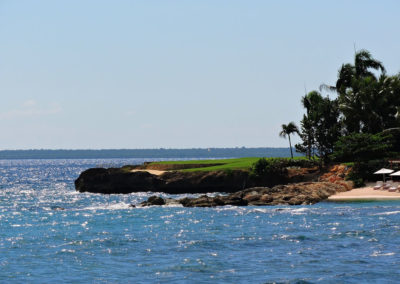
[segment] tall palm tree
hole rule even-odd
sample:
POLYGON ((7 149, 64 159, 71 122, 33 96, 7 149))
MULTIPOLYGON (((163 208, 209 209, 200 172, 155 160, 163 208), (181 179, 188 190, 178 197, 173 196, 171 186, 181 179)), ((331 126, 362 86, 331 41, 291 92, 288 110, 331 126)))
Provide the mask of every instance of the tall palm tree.
POLYGON ((337 92, 338 96, 339 107, 342 114, 341 119, 343 123, 345 132, 363 132, 369 129, 364 125, 374 122, 373 124, 379 125, 381 118, 376 116, 369 106, 376 108, 376 102, 370 94, 374 92, 369 91, 379 80, 372 70, 381 71, 381 77, 385 77, 385 69, 381 62, 373 58, 369 51, 365 50, 360 50, 355 53, 354 64, 347 63, 342 65, 338 72, 338 78, 335 85, 331 86, 324 84, 320 85, 320 90, 325 89, 325 90, 337 92))
POLYGON ((282 124, 282 129, 280 133, 279 134, 280 137, 286 138, 287 135, 289 139, 290 150, 291 154, 291 158, 293 159, 293 155, 291 143, 290 134, 297 133, 299 133, 299 129, 298 128, 295 124, 294 122, 289 122, 291 123, 287 124, 288 125, 282 124))
POLYGON ((346 88, 350 88, 352 84, 352 80, 356 78, 357 79, 368 77, 373 77, 371 78, 377 79, 373 73, 368 69, 380 70, 384 75, 386 71, 381 62, 373 58, 369 51, 363 49, 355 53, 354 65, 348 63, 342 65, 338 72, 338 78, 334 87, 323 83, 320 87, 320 91, 323 89, 331 91, 343 92, 346 88))

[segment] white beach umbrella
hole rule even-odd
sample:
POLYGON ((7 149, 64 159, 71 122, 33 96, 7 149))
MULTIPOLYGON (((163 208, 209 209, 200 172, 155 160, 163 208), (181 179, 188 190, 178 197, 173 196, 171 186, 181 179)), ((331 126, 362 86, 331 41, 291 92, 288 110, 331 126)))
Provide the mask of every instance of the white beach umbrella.
POLYGON ((383 168, 379 170, 373 173, 376 174, 382 174, 383 176, 383 181, 385 181, 385 174, 390 174, 394 172, 394 170, 383 168))
POLYGON ((396 171, 398 172, 395 172, 389 175, 392 176, 400 176, 400 171, 396 171))

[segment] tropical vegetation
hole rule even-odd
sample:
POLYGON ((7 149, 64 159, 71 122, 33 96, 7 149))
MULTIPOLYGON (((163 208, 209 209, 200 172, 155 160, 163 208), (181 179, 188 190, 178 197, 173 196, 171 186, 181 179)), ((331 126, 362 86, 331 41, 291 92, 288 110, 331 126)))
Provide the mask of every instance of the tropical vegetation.
POLYGON ((354 163, 354 168, 363 169, 363 165, 372 161, 383 160, 388 157, 396 157, 400 152, 400 73, 396 75, 388 75, 385 68, 381 62, 372 57, 369 51, 361 50, 355 53, 354 63, 346 63, 339 68, 337 80, 333 85, 323 84, 316 90, 310 92, 301 98, 305 113, 300 123, 299 135, 302 142, 295 145, 296 151, 302 153, 309 159, 319 158, 320 163, 326 164, 332 161, 349 162, 354 163))

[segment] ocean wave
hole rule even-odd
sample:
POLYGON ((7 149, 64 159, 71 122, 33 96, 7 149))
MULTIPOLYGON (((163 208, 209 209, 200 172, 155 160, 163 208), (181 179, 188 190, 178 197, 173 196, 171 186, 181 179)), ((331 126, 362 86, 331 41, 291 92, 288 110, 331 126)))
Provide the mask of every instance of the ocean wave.
POLYGON ((371 214, 371 216, 376 216, 387 215, 391 215, 400 214, 400 211, 391 211, 387 212, 383 212, 379 213, 371 214))
POLYGON ((374 257, 381 256, 391 256, 396 254, 393 252, 386 253, 382 253, 379 251, 374 251, 370 256, 374 257))
POLYGON ((128 203, 120 202, 122 203, 108 204, 100 204, 92 206, 85 207, 79 210, 87 210, 91 211, 100 210, 115 210, 128 209, 132 209, 131 204, 132 203, 128 203))

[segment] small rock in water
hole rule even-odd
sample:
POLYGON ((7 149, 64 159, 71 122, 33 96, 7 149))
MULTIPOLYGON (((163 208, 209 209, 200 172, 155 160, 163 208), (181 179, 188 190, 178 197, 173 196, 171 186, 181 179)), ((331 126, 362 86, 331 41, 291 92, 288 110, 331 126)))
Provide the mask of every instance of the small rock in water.
POLYGON ((54 210, 65 210, 65 208, 57 206, 52 206, 51 209, 54 210))
POLYGON ((158 196, 152 196, 148 198, 148 200, 141 203, 142 206, 154 206, 154 205, 158 206, 165 205, 166 203, 164 199, 158 196))

